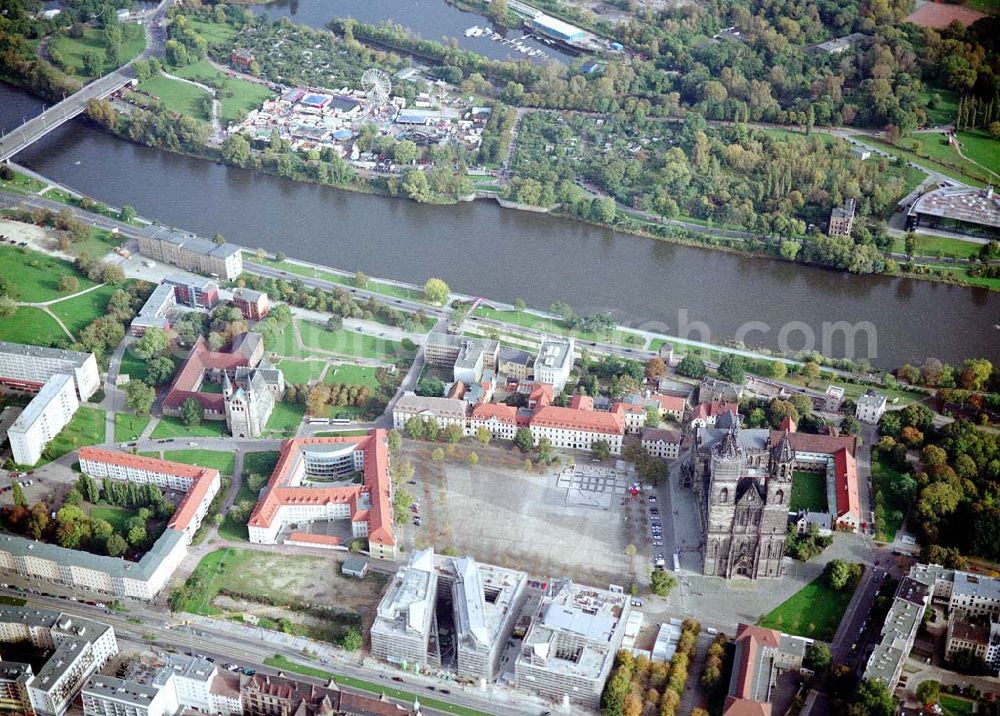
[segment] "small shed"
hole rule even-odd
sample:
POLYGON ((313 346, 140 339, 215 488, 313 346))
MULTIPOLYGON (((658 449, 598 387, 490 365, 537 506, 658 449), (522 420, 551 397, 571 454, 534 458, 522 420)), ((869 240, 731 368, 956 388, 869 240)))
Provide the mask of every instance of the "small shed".
POLYGON ((360 579, 366 576, 369 566, 369 559, 352 555, 345 560, 342 566, 342 574, 355 577, 360 579))

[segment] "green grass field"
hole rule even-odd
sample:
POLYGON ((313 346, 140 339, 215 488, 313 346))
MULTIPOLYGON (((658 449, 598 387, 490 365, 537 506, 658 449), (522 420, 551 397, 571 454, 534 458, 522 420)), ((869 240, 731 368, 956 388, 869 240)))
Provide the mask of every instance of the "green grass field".
MULTIPOLYGON (((943 256, 954 256, 960 258, 968 258, 976 256, 982 245, 947 237, 928 236, 917 234, 917 241, 916 256, 934 256, 939 253, 943 256)), ((896 252, 905 252, 905 240, 901 238, 893 239, 892 250, 896 252)))
POLYGON ((81 406, 70 422, 52 441, 46 449, 45 453, 37 465, 41 465, 84 446, 103 443, 105 435, 105 410, 81 406))
POLYGON ((531 328, 548 333, 571 335, 583 340, 597 341, 623 345, 642 345, 643 339, 637 335, 616 329, 609 333, 575 330, 569 329, 563 321, 546 318, 530 313, 511 310, 498 310, 481 304, 475 311, 475 315, 482 317, 504 322, 512 325, 531 328))
POLYGON ((231 452, 216 451, 200 449, 170 450, 163 453, 163 459, 199 466, 218 469, 222 474, 233 475, 235 466, 235 454, 231 452))
POLYGON ((163 417, 154 429, 151 435, 152 439, 177 438, 220 437, 228 437, 225 420, 206 420, 197 425, 189 426, 185 425, 181 419, 172 417, 163 417))
MULTIPOLYGON (((901 161, 908 162, 912 161, 937 171, 958 181, 975 186, 984 186, 983 180, 966 174, 964 170, 953 167, 950 158, 948 166, 935 159, 920 155, 911 150, 912 141, 917 141, 919 146, 930 139, 919 140, 920 135, 916 135, 917 139, 909 137, 900 140, 895 146, 884 141, 863 135, 852 135, 852 138, 858 140, 867 145, 876 147, 901 161)), ((984 174, 984 172, 973 165, 966 163, 966 167, 970 170, 974 170, 978 174, 984 174)), ((933 139, 939 139, 942 135, 935 133, 926 134, 933 139)), ((956 164, 961 159, 955 154, 953 158, 956 164)))
POLYGON ((958 97, 955 92, 943 89, 925 89, 920 92, 919 96, 927 114, 927 126, 949 125, 955 122, 958 109, 958 97), (935 94, 941 99, 933 108, 928 106, 932 98, 935 94))
POLYGON ((318 379, 322 373, 326 364, 325 361, 313 360, 300 361, 300 360, 283 359, 278 366, 284 373, 286 384, 302 384, 311 382, 318 379))
POLYGON ((128 288, 129 281, 115 286, 109 285, 103 285, 88 293, 64 300, 51 305, 49 309, 60 318, 70 331, 76 335, 94 320, 99 317, 105 315, 108 303, 112 294, 117 290, 128 288))
POLYGON ((221 103, 221 119, 224 125, 242 119, 248 111, 260 107, 264 100, 273 97, 274 93, 263 86, 237 77, 232 77, 214 67, 206 60, 201 60, 193 64, 173 70, 171 74, 200 82, 212 87, 222 86, 217 95, 221 103))
POLYGON ((126 350, 123 356, 120 367, 119 375, 129 374, 131 380, 139 380, 144 382, 148 382, 148 369, 147 362, 134 355, 130 350, 126 350))
MULTIPOLYGON (((116 66, 106 60, 102 29, 95 27, 85 27, 82 38, 71 38, 67 36, 57 36, 50 41, 50 49, 54 49, 61 55, 69 73, 81 79, 92 79, 95 77, 84 72, 83 65, 83 56, 90 52, 95 52, 103 59, 102 75, 114 70, 116 66)), ((123 37, 121 64, 129 62, 145 49, 145 33, 143 27, 134 23, 122 23, 123 37)))
POLYGON ((35 193, 43 189, 45 185, 41 182, 35 179, 29 177, 19 172, 15 172, 14 178, 10 180, 5 180, 0 177, 0 187, 5 191, 14 193, 25 194, 35 193))
POLYGON ((968 285, 975 286, 979 286, 996 291, 1000 291, 1000 278, 984 278, 971 275, 969 268, 948 268, 941 271, 945 274, 968 285))
POLYGON ((58 291, 59 280, 64 276, 74 276, 78 279, 81 291, 96 284, 76 270, 71 263, 28 249, 6 245, 0 245, 0 266, 3 266, 3 275, 17 286, 18 291, 17 300, 26 303, 37 303, 50 301, 66 297, 70 293, 58 291))
POLYGON ((376 369, 370 367, 346 364, 329 367, 323 382, 331 384, 342 383, 351 385, 368 386, 374 391, 378 389, 379 385, 376 376, 376 369))
POLYGON ((939 702, 943 712, 943 716, 972 716, 978 712, 975 702, 959 697, 945 694, 941 694, 939 702))
POLYGON ((115 413, 115 442, 124 442, 136 440, 141 434, 148 424, 151 418, 148 416, 142 416, 119 413, 115 413))
POLYGON ((223 44, 227 43, 236 35, 236 29, 229 25, 219 23, 209 22, 188 18, 189 25, 210 44, 223 44))
POLYGON ((109 231, 93 227, 88 238, 82 241, 71 244, 69 248, 69 253, 78 256, 85 253, 96 258, 100 258, 112 251, 123 243, 124 237, 120 234, 114 234, 109 231))
MULTIPOLYGON (((321 271, 305 266, 287 261, 281 262, 268 258, 258 259, 253 252, 244 251, 244 260, 253 263, 275 267, 283 271, 303 276, 321 278, 330 282, 346 286, 354 286, 351 278, 337 273, 321 271)), ((395 298, 402 298, 416 301, 425 302, 423 292, 419 290, 384 283, 370 279, 366 285, 365 289, 378 294, 395 298)))
POLYGON ((827 490, 825 474, 819 473, 798 471, 793 474, 793 483, 789 509, 793 511, 806 510, 816 512, 827 512, 827 490))
POLYGON ((373 359, 393 359, 396 355, 400 344, 390 340, 343 329, 336 331, 329 331, 324 327, 318 324, 303 320, 298 322, 299 328, 303 343, 307 346, 343 355, 355 356, 373 359))
POLYGON ((962 145, 962 151, 968 158, 987 168, 991 169, 995 172, 1000 171, 1000 140, 994 139, 985 130, 963 131, 958 133, 959 139, 962 145))
POLYGON ((248 453, 244 454, 243 469, 244 475, 253 473, 265 475, 270 475, 277 463, 279 456, 279 451, 262 451, 264 452, 248 453))
POLYGON ((155 96, 166 109, 176 113, 204 121, 210 121, 211 117, 210 95, 202 89, 190 84, 166 77, 162 75, 157 75, 144 82, 140 83, 139 88, 155 96))
POLYGON ((291 404, 283 402, 276 402, 272 413, 267 422, 267 430, 273 431, 291 436, 295 431, 302 420, 305 412, 305 404, 291 404))
POLYGON ((891 486, 897 480, 901 477, 902 473, 876 459, 871 459, 872 482, 876 498, 876 505, 881 498, 885 513, 885 519, 876 523, 876 540, 891 542, 901 524, 908 506, 899 500, 891 486), (892 514, 898 511, 901 516, 897 517, 892 514))
MULTIPOLYGON (((910 149, 913 141, 919 142, 920 150, 936 162, 949 166, 971 178, 981 181, 988 180, 989 175, 985 169, 960 156, 956 148, 949 145, 947 139, 942 133, 918 133, 900 141, 901 145, 910 149)), ((985 133, 959 132, 958 137, 963 146, 963 154, 988 168, 997 166, 1000 143, 993 140, 985 133)))
MULTIPOLYGON (((333 678, 339 684, 376 694, 384 694, 389 697, 397 699, 407 703, 412 703, 415 697, 415 693, 387 686, 383 683, 372 683, 337 673, 296 663, 281 655, 275 655, 265 659, 264 664, 289 672, 297 673, 327 681, 333 678)), ((440 712, 457 714, 461 716, 486 716, 484 712, 438 700, 419 694, 419 700, 422 705, 440 712)))
POLYGON ((59 341, 69 341, 68 337, 56 321, 42 309, 30 307, 19 307, 15 316, 0 320, 0 340, 13 342, 48 346, 59 341))
POLYGON ((835 590, 829 586, 822 574, 765 616, 761 622, 761 626, 776 629, 790 634, 830 641, 834 635, 853 593, 853 589, 835 590))
POLYGON ((101 505, 95 505, 90 508, 89 514, 92 519, 102 519, 110 523, 116 532, 124 535, 126 531, 126 524, 129 519, 137 514, 136 512, 126 508, 101 505))

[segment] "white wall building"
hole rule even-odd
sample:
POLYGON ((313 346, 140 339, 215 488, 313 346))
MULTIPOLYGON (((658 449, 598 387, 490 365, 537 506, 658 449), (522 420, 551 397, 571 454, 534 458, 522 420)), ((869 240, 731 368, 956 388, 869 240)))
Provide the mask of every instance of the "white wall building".
POLYGON ((79 407, 79 403, 72 376, 68 374, 55 374, 45 384, 15 421, 8 431, 14 461, 21 465, 33 465, 38 462, 46 445, 68 424, 79 407))
POLYGON ((553 385, 555 394, 561 393, 565 386, 573 366, 575 343, 574 338, 546 338, 541 345, 534 364, 534 382, 553 385))
POLYGON ((393 408, 393 426, 398 430, 404 430, 406 422, 413 417, 419 417, 425 420, 434 421, 440 428, 444 429, 451 425, 457 425, 464 430, 466 426, 466 402, 457 399, 419 396, 411 392, 407 392, 399 398, 393 408))
POLYGON ((871 424, 876 425, 886 410, 887 401, 885 396, 872 390, 866 390, 866 392, 857 399, 856 408, 856 416, 859 421, 871 424))
POLYGON ((94 354, 0 341, 0 384, 31 390, 39 390, 54 374, 65 373, 73 376, 78 397, 83 401, 88 399, 100 388, 100 377, 96 360, 94 354))

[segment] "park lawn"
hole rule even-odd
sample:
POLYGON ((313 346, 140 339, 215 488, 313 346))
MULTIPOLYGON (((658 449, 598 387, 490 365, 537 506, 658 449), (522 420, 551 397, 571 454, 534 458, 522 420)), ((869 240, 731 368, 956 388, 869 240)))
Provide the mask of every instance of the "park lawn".
POLYGON ((274 346, 267 349, 271 352, 283 357, 304 359, 317 356, 309 352, 300 348, 296 340, 294 327, 291 323, 280 333, 276 337, 274 346))
POLYGON ((206 420, 196 425, 189 426, 184 424, 183 420, 170 416, 164 416, 159 422, 150 437, 154 439, 175 438, 220 437, 229 437, 225 420, 206 420))
POLYGON ((128 374, 131 380, 139 380, 148 383, 148 362, 135 355, 127 348, 122 359, 119 371, 119 375, 128 374))
MULTIPOLYGON (((884 509, 885 519, 876 521, 875 538, 880 541, 890 542, 894 540, 895 534, 899 528, 909 506, 898 499, 891 487, 893 483, 901 477, 903 473, 873 458, 871 462, 872 480, 877 506, 881 498, 884 509), (901 513, 902 517, 896 518, 890 513, 897 512, 901 513)), ((876 509, 876 518, 881 512, 876 509)))
MULTIPOLYGON (((377 694, 383 694, 390 698, 396 699, 406 703, 412 703, 416 697, 413 692, 398 689, 388 686, 384 683, 374 683, 313 667, 296 663, 281 655, 275 655, 264 659, 265 664, 282 670, 286 672, 293 672, 327 681, 334 678, 338 684, 377 694)), ((419 694, 419 703, 438 712, 457 714, 461 716, 486 716, 485 713, 471 708, 442 701, 419 694)))
POLYGON ((789 511, 797 512, 801 510, 827 513, 827 488, 825 474, 821 473, 797 471, 793 475, 792 490, 789 511))
POLYGON ((956 280, 968 285, 985 287, 991 290, 1000 291, 1000 278, 988 278, 973 276, 968 268, 947 268, 940 270, 943 274, 951 277, 956 280))
MULTIPOLYGON (((254 252, 244 251, 244 260, 254 263, 275 267, 287 272, 309 277, 320 278, 329 282, 347 286, 355 286, 352 277, 337 273, 315 269, 311 267, 288 261, 280 261, 270 258, 258 259, 254 252)), ((363 289, 382 295, 427 303, 422 290, 385 283, 370 278, 363 289)))
MULTIPOLYGON (((97 52, 103 60, 102 75, 118 68, 106 60, 102 29, 97 27, 85 27, 82 38, 73 38, 62 35, 54 37, 50 43, 50 48, 56 49, 61 56, 69 73, 81 79, 94 79, 94 76, 85 73, 83 67, 83 56, 90 52, 97 52)), ((143 27, 135 23, 122 23, 123 37, 121 59, 122 65, 132 60, 145 49, 145 32, 143 27)))
POLYGON ((115 436, 114 438, 116 442, 124 442, 137 440, 150 421, 151 417, 129 414, 115 413, 115 436))
POLYGON ((865 135, 854 135, 850 137, 867 146, 874 146, 901 161, 906 162, 912 161, 927 166, 955 180, 979 187, 985 186, 984 180, 977 177, 985 173, 974 165, 965 161, 965 169, 974 170, 974 174, 970 176, 961 168, 956 168, 951 160, 961 161, 957 154, 952 153, 947 165, 934 158, 920 155, 910 149, 911 141, 918 141, 918 145, 922 146, 919 136, 929 136, 933 139, 940 139, 943 135, 936 133, 925 133, 900 140, 897 145, 892 145, 886 141, 865 135))
POLYGON ((167 451, 163 453, 163 459, 170 460, 187 464, 217 469, 220 473, 233 476, 235 467, 235 454, 231 452, 200 449, 187 449, 167 451))
POLYGON ((545 318, 532 313, 509 310, 498 310, 485 305, 481 305, 475 310, 475 315, 513 325, 532 328, 543 332, 567 335, 571 335, 583 340, 605 343, 628 345, 640 345, 644 344, 644 338, 633 333, 615 329, 608 333, 600 332, 575 330, 568 328, 562 320, 545 318))
POLYGON ((278 365, 285 377, 286 384, 302 384, 309 383, 319 378, 322 374, 323 370, 326 365, 326 361, 312 360, 304 360, 282 359, 278 365))
POLYGON ((995 173, 1000 167, 1000 140, 992 138, 989 133, 983 130, 959 131, 958 136, 961 143, 963 153, 970 159, 987 168, 992 169, 995 173))
POLYGON ((95 258, 100 258, 111 252, 124 242, 125 236, 121 234, 115 234, 108 230, 92 227, 88 238, 79 242, 72 243, 69 248, 69 252, 76 256, 86 254, 95 258))
MULTIPOLYGON (((981 180, 987 180, 989 175, 986 170, 958 154, 957 148, 950 146, 946 137, 941 133, 929 132, 915 134, 911 137, 900 141, 908 148, 914 139, 919 143, 921 151, 940 163, 951 165, 971 177, 981 180)), ((995 151, 991 152, 988 144, 993 142, 984 133, 982 137, 972 134, 971 143, 975 148, 975 152, 984 159, 980 163, 987 167, 997 166, 989 164, 989 156, 996 155, 995 151)), ((961 132, 958 137, 964 144, 968 144, 971 133, 961 132)))
POLYGON ((53 317, 40 308, 28 307, 19 307, 15 316, 0 320, 0 340, 19 343, 49 346, 61 341, 68 341, 69 338, 53 317))
POLYGON ((820 575, 765 616, 760 622, 760 626, 776 629, 789 634, 831 641, 853 594, 853 589, 836 590, 830 587, 825 577, 820 575))
POLYGON ((58 290, 58 281, 64 276, 74 276, 78 279, 81 290, 93 287, 95 283, 76 270, 71 263, 42 253, 19 247, 0 245, 0 263, 5 277, 14 282, 18 290, 16 300, 27 303, 37 303, 50 301, 66 297, 70 294, 58 290))
POLYGON ((943 716, 972 716, 977 713, 976 703, 970 700, 959 697, 946 694, 940 694, 939 704, 942 709, 943 716))
POLYGON ((98 317, 104 316, 112 294, 119 289, 127 290, 130 280, 117 285, 105 284, 87 293, 63 300, 51 305, 50 309, 62 320, 66 327, 78 337, 80 332, 98 317))
MULTIPOLYGON (((982 245, 948 237, 916 234, 917 242, 915 253, 919 256, 952 256, 960 258, 970 258, 978 255, 982 245)), ((893 239, 892 251, 901 253, 905 252, 905 240, 901 238, 893 239)))
POLYGON ((42 465, 81 447, 103 443, 105 438, 105 410, 81 406, 69 423, 50 443, 37 465, 42 465))
MULTIPOLYGON (((956 93, 950 90, 942 89, 925 89, 918 94, 927 114, 927 126, 949 125, 953 124, 957 118, 958 106, 958 97, 956 93), (928 106, 934 95, 938 95, 940 100, 933 109, 928 106)), ((995 0, 986 0, 990 2, 995 0)))
POLYGON ((14 178, 10 180, 5 180, 0 177, 0 185, 5 191, 23 194, 36 193, 44 188, 45 184, 36 179, 27 176, 19 172, 14 172, 14 178))
MULTIPOLYGON (((244 475, 253 474, 270 475, 273 471, 277 463, 280 453, 277 451, 261 451, 263 452, 247 453, 244 455, 243 466, 243 471, 244 475)), ((244 481, 239 494, 242 494, 246 486, 244 481)))
POLYGON ((291 404, 284 402, 276 402, 267 423, 266 430, 280 432, 291 436, 296 430, 304 417, 305 411, 305 405, 300 403, 291 404))
POLYGON ((188 24, 210 44, 226 44, 234 37, 237 32, 235 28, 227 24, 211 22, 187 17, 188 24))
POLYGON ((399 343, 390 340, 344 329, 330 331, 318 324, 302 320, 298 324, 303 343, 307 346, 343 355, 349 355, 373 359, 393 359, 399 351, 399 343))
POLYGON ((376 375, 376 369, 371 367, 346 364, 330 366, 323 381, 329 384, 342 383, 352 385, 367 386, 374 391, 378 391, 379 385, 376 375))
POLYGON ((232 77, 211 65, 207 60, 203 59, 195 63, 171 71, 177 76, 197 81, 216 88, 221 85, 217 95, 221 103, 221 118, 223 125, 241 120, 249 111, 260 107, 265 100, 274 97, 274 93, 262 85, 237 77, 232 77))
POLYGON ((160 75, 139 84, 138 88, 145 91, 158 98, 160 102, 164 107, 172 112, 204 121, 210 121, 211 104, 202 98, 210 98, 209 94, 199 87, 160 75))
POLYGON ((116 532, 122 535, 126 534, 126 524, 129 519, 137 514, 136 512, 126 508, 103 505, 95 505, 90 508, 89 514, 92 519, 102 519, 110 523, 116 532))

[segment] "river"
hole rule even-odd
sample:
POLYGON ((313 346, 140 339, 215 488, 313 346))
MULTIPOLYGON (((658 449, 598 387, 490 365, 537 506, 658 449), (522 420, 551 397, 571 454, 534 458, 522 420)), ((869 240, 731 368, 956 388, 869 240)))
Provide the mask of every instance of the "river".
POLYGON ((441 0, 322 0, 277 0, 271 3, 246 5, 254 14, 265 14, 272 19, 287 17, 296 23, 324 29, 332 17, 351 17, 361 22, 377 25, 388 19, 410 29, 424 39, 438 41, 455 40, 460 48, 475 52, 491 59, 502 60, 528 59, 538 62, 544 61, 545 56, 530 57, 513 49, 511 45, 497 41, 494 36, 466 37, 464 31, 475 26, 491 29, 512 40, 521 39, 521 44, 543 52, 548 59, 569 63, 572 56, 537 41, 520 29, 508 29, 492 24, 489 19, 474 13, 463 11, 441 0))
MULTIPOLYGON (((803 330, 814 335, 813 347, 823 349, 823 324, 871 322, 878 336, 871 352, 863 340, 854 353, 884 367, 934 356, 951 362, 978 355, 1000 361, 1000 333, 992 327, 1000 321, 1000 292, 878 276, 856 276, 790 263, 743 257, 622 234, 569 220, 500 208, 491 201, 435 206, 293 182, 128 143, 77 119, 20 153, 15 161, 114 206, 131 203, 143 216, 208 235, 221 233, 231 241, 349 270, 421 283, 429 276, 440 276, 458 291, 506 301, 521 297, 531 306, 543 308, 558 300, 570 303, 579 314, 609 310, 623 323, 698 339, 707 337, 689 327, 695 322, 706 324, 711 340, 726 340, 754 321, 763 322, 745 338, 748 345, 778 346, 781 330, 789 332, 788 347, 804 347, 803 330)), ((0 126, 7 131, 40 109, 38 99, 0 83, 0 126)), ((829 355, 844 355, 842 341, 825 346, 829 355)))

